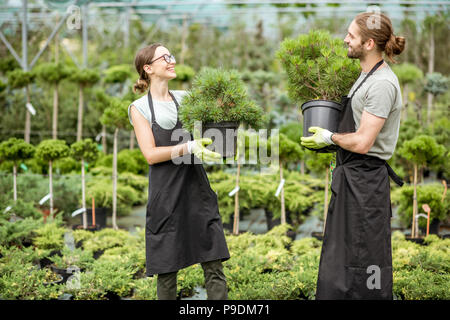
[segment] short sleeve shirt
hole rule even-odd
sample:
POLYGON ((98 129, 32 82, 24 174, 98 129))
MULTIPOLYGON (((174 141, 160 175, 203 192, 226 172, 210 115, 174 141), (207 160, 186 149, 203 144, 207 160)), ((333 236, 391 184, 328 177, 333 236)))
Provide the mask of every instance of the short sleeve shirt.
MULTIPOLYGON (((177 122, 178 118, 176 104, 172 101, 160 101, 153 99, 153 104, 156 121, 158 125, 165 129, 169 130, 174 128, 177 122)), ((149 121, 150 125, 152 124, 152 117, 149 106, 148 100, 147 93, 131 103, 128 108, 128 115, 131 125, 133 125, 131 117, 130 110, 131 105, 134 105, 138 111, 142 114, 143 117, 149 121)), ((178 103, 181 104, 182 97, 188 92, 183 90, 171 90, 171 92, 174 96, 178 103)))
MULTIPOLYGON (((365 111, 376 116, 387 119, 384 124, 373 145, 367 154, 373 156, 386 160, 390 159, 395 149, 399 134, 400 120, 402 105, 402 97, 399 83, 397 77, 390 67, 387 65, 377 70, 363 83, 352 99, 352 107, 355 124, 355 130, 358 130, 363 111, 365 111)), ((350 96, 368 73, 362 72, 360 76, 352 87, 348 96, 350 96)))

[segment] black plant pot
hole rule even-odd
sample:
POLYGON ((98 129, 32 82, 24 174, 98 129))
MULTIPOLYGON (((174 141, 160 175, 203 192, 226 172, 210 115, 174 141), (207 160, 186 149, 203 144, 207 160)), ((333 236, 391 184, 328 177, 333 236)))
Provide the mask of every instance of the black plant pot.
MULTIPOLYGON (((107 215, 109 211, 109 208, 105 208, 101 207, 97 208, 96 206, 95 211, 95 223, 96 227, 95 230, 91 230, 93 231, 102 229, 106 227, 107 215)), ((92 208, 87 208, 86 211, 87 219, 87 223, 88 227, 93 225, 92 220, 92 208)), ((80 216, 81 226, 83 223, 83 214, 80 214, 80 216)))
POLYGON ((405 237, 406 240, 409 241, 422 245, 426 245, 424 241, 424 238, 417 238, 405 237))
POLYGON ((44 268, 53 264, 53 261, 48 258, 51 257, 55 255, 62 256, 62 254, 60 250, 54 250, 50 252, 48 256, 41 258, 39 261, 40 268, 44 268))
MULTIPOLYGON (((332 132, 337 132, 343 108, 343 105, 335 101, 323 100, 311 100, 302 104, 301 108, 303 116, 303 136, 308 137, 314 134, 308 131, 309 128, 315 126, 328 130, 332 132)), ((334 145, 319 149, 309 149, 318 152, 334 152, 338 148, 334 145)))
POLYGON ((202 138, 211 138, 213 142, 210 146, 213 148, 207 147, 212 150, 219 153, 225 158, 234 157, 236 153, 237 147, 237 131, 239 126, 239 122, 221 122, 217 123, 208 123, 202 124, 202 138))
POLYGON ((63 282, 63 277, 61 275, 57 274, 58 278, 58 280, 50 282, 44 282, 43 285, 46 286, 53 285, 62 284, 63 282))
POLYGON ((266 209, 265 212, 267 227, 268 231, 269 231, 274 227, 280 224, 281 222, 281 218, 273 219, 273 212, 266 209))

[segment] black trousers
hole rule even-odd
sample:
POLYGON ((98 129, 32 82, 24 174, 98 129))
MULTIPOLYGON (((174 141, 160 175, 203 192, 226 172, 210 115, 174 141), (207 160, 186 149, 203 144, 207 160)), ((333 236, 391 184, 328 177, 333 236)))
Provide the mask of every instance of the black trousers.
MULTIPOLYGON (((226 279, 223 270, 223 266, 221 260, 212 261, 201 263, 202 268, 204 272, 206 290, 207 292, 207 300, 227 300, 227 288, 226 279)), ((158 274, 157 281, 157 295, 159 300, 176 300, 177 292, 177 272, 171 272, 173 273, 158 274)))

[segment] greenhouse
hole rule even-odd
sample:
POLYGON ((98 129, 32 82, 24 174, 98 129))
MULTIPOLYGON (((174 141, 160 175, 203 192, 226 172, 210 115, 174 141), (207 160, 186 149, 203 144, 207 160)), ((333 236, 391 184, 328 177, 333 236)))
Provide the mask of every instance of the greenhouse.
POLYGON ((135 0, 115 1, 65 0, 0 0, 0 279, 0 300, 186 300, 297 300, 450 300, 450 154, 449 35, 450 1, 433 0, 354 1, 230 0, 135 0))

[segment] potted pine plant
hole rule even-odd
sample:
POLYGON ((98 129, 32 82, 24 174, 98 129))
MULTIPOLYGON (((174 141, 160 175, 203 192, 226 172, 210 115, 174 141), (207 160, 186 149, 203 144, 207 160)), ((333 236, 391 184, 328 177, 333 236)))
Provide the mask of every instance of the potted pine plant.
POLYGON ((234 157, 236 153, 237 143, 237 130, 242 122, 256 130, 262 127, 266 119, 262 110, 248 95, 247 89, 238 72, 234 70, 229 70, 208 68, 204 68, 193 78, 193 86, 184 97, 181 102, 179 113, 179 117, 184 129, 194 134, 194 138, 198 138, 200 134, 209 136, 207 129, 218 129, 221 135, 222 141, 218 139, 217 135, 211 134, 215 151, 221 153, 224 158, 234 157), (194 124, 199 120, 202 125, 201 131, 198 131, 194 124))
MULTIPOLYGON (((307 131, 312 125, 328 129, 333 132, 337 131, 342 109, 341 97, 348 93, 360 72, 360 67, 356 59, 349 59, 342 39, 332 37, 328 31, 322 30, 311 30, 308 34, 304 34, 295 39, 287 39, 282 42, 280 48, 276 54, 287 74, 288 84, 288 95, 295 103, 302 103, 301 108, 303 116, 303 137, 313 135, 307 131)), ((324 149, 320 150, 329 152, 330 148, 324 149)))

